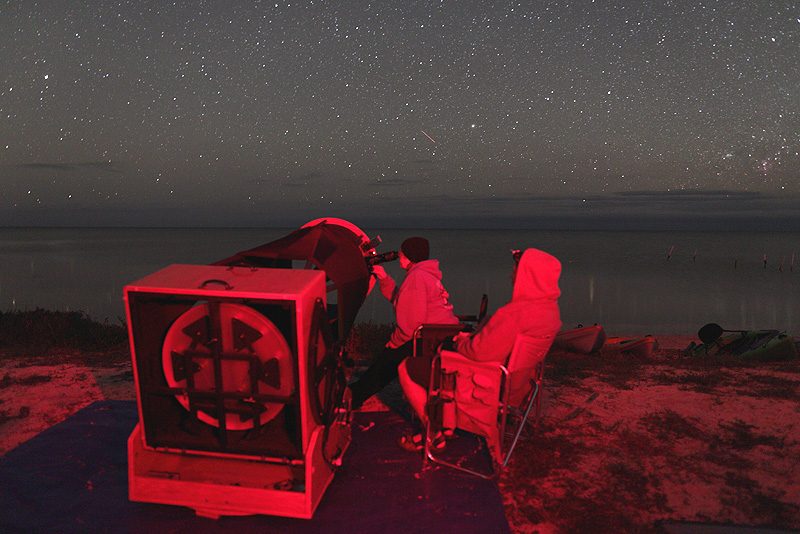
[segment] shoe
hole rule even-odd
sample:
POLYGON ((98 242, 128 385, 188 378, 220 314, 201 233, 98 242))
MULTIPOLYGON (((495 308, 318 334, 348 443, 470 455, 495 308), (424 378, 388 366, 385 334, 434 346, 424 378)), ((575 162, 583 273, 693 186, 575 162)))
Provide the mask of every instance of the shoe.
MULTIPOLYGON (((409 434, 398 439, 397 444, 400 448, 409 452, 417 452, 422 450, 425 444, 424 441, 423 436, 420 432, 419 434, 409 434)), ((432 452, 439 453, 444 451, 446 447, 446 436, 439 431, 431 442, 431 448, 432 452)))
POLYGON ((448 436, 439 431, 435 436, 431 442, 431 452, 436 453, 440 453, 445 451, 447 443, 448 436))
POLYGON ((417 452, 423 450, 424 444, 422 434, 408 434, 403 436, 397 440, 397 445, 402 449, 409 452, 417 452))

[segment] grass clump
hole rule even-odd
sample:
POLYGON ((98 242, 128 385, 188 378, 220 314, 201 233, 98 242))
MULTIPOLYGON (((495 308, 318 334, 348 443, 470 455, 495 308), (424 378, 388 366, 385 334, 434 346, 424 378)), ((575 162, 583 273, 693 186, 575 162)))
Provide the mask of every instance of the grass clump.
POLYGON ((370 322, 360 323, 353 326, 345 344, 345 349, 348 357, 354 365, 359 366, 368 364, 384 347, 394 329, 394 325, 378 324, 370 322))
POLYGON ((618 355, 605 356, 594 354, 587 355, 555 351, 550 351, 545 361, 545 375, 549 383, 561 386, 574 386, 579 384, 586 378, 595 377, 599 380, 620 389, 632 389, 642 377, 647 366, 646 362, 629 357, 625 353, 618 355))
POLYGON ((82 312, 51 311, 40 309, 32 311, 20 311, 0 312, 0 347, 20 349, 25 348, 31 351, 40 352, 55 348, 60 349, 72 349, 84 351, 107 351, 120 350, 126 347, 128 340, 127 330, 124 324, 116 325, 96 322, 82 312))
POLYGON ((720 386, 730 382, 730 374, 725 372, 720 369, 708 369, 706 370, 691 370, 680 372, 661 372, 655 377, 656 383, 663 385, 677 385, 682 386, 686 389, 702 393, 710 393, 720 386))
POLYGON ((742 421, 737 419, 730 423, 719 422, 719 425, 727 434, 723 444, 736 450, 750 450, 757 446, 765 446, 777 449, 782 449, 785 441, 785 437, 779 436, 772 436, 755 432, 755 427, 742 421))
POLYGON ((772 526, 780 528, 792 528, 793 520, 800 510, 800 506, 794 503, 782 501, 785 496, 785 492, 776 492, 763 489, 758 482, 736 472, 726 472, 724 478, 724 484, 721 489, 723 502, 730 507, 742 511, 751 517, 761 517, 764 526, 772 526))
POLYGON ((640 421, 645 428, 659 439, 668 442, 685 437, 702 441, 707 439, 706 433, 699 428, 697 424, 686 417, 670 409, 664 409, 659 412, 649 414, 640 421))

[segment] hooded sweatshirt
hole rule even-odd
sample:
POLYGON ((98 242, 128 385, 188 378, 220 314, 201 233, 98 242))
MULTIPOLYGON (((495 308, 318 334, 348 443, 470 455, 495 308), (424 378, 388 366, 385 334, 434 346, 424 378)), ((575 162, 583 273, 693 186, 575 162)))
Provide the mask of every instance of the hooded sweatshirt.
POLYGON ((449 300, 449 296, 441 281, 442 277, 438 260, 426 260, 421 262, 413 264, 406 274, 405 279, 398 289, 392 277, 387 276, 380 280, 381 293, 392 302, 395 312, 397 326, 391 335, 390 342, 394 347, 398 347, 409 341, 417 327, 424 323, 449 324, 457 324, 458 320, 453 313, 453 307, 449 300))
POLYGON ((523 253, 517 269, 511 302, 502 307, 470 336, 458 338, 454 346, 456 351, 468 358, 477 361, 505 361, 513 348, 517 334, 523 333, 539 337, 555 336, 561 326, 560 314, 557 300, 560 295, 558 284, 561 268, 560 261, 548 253, 532 248, 523 253))

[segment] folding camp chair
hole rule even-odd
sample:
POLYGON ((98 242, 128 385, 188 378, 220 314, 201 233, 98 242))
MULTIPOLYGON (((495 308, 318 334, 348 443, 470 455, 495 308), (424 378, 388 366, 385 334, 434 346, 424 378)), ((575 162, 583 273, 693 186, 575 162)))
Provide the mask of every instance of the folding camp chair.
POLYGON ((455 403, 455 427, 485 437, 491 456, 491 468, 485 471, 468 468, 446 460, 434 450, 433 440, 442 423, 439 418, 429 416, 426 431, 425 454, 428 460, 488 479, 498 475, 507 465, 524 429, 535 430, 538 423, 541 406, 541 394, 544 358, 555 336, 537 337, 521 334, 517 338, 507 362, 478 362, 451 351, 440 351, 434 359, 429 388, 429 415, 446 412, 446 408, 437 410, 436 404, 455 403), (512 440, 506 451, 504 444, 507 436, 512 440), (454 375, 455 379, 454 388, 451 381, 454 375))

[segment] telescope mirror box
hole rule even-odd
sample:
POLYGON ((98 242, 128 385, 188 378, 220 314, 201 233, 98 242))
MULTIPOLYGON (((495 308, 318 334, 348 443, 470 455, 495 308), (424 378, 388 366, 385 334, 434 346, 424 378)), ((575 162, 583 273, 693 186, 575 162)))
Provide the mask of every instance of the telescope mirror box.
POLYGON ((186 506, 205 516, 266 514, 310 519, 334 474, 334 467, 350 444, 349 398, 342 406, 325 406, 333 379, 324 373, 330 353, 325 338, 326 274, 322 270, 239 267, 212 265, 172 265, 123 288, 140 420, 128 440, 129 498, 134 501, 186 506))

